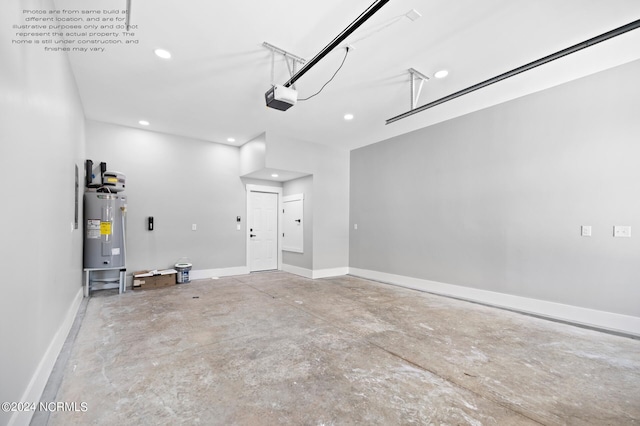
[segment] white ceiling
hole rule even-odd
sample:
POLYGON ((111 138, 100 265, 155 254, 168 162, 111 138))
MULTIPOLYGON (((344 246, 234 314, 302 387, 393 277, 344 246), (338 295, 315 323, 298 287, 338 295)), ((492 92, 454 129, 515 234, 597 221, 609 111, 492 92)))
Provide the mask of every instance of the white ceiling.
MULTIPOLYGON (((319 95, 284 112, 265 107, 264 95, 271 83, 271 52, 261 45, 265 41, 309 60, 374 1, 370 0, 343 1, 257 0, 216 1, 206 0, 132 0, 131 21, 139 44, 109 47, 104 53, 70 53, 70 58, 87 118, 138 128, 141 118, 152 123, 147 129, 222 143, 232 136, 238 146, 266 131, 277 130, 294 138, 353 149, 518 96, 632 60, 640 58, 640 29, 530 72, 387 126, 384 121, 410 109, 410 67, 430 76, 439 69, 449 69, 449 77, 425 83, 419 106, 640 18, 640 0, 456 0, 392 0, 348 39, 354 46, 338 76, 319 95), (158 46, 172 52, 172 60, 161 60, 152 53, 158 46), (403 16, 413 8, 423 16, 414 22, 403 16), (342 120, 345 112, 356 115, 353 121, 342 120)), ((334 50, 296 83, 301 98, 314 94, 330 77, 342 61, 345 49, 334 50)), ((127 0, 91 0, 92 7, 100 9, 124 8, 127 0)), ((290 77, 281 56, 276 58, 275 83, 283 84, 290 77)), ((86 0, 54 0, 58 9, 86 9, 86 0)))

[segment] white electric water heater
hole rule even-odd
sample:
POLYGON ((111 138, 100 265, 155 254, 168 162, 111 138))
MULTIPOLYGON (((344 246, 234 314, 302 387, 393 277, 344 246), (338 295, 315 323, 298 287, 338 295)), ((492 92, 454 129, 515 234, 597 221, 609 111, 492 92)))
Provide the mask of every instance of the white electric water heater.
POLYGON ((125 222, 127 201, 126 196, 116 193, 94 192, 86 192, 84 196, 84 229, 85 233, 84 244, 84 268, 110 268, 125 267, 126 263, 125 254, 125 222))

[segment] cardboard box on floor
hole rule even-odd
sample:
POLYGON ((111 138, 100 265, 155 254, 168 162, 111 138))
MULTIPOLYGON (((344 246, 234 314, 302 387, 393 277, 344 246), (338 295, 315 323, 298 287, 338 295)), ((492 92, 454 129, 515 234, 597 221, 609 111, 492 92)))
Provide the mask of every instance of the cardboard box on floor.
POLYGON ((163 287, 176 285, 177 271, 172 269, 158 271, 158 270, 149 271, 151 270, 138 271, 133 273, 133 290, 144 289, 160 288, 163 287))

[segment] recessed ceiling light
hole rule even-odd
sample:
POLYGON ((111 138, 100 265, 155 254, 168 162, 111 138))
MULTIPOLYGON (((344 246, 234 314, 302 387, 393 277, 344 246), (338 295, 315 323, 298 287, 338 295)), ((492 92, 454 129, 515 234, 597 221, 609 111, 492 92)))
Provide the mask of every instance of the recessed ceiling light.
POLYGON ((150 122, 145 120, 140 120, 139 123, 140 125, 147 126, 151 123, 150 122))
POLYGON ((275 173, 270 175, 272 176, 270 177, 274 177, 275 178, 279 176, 279 175, 275 173))
POLYGON ((236 141, 235 138, 231 137, 229 137, 228 139, 227 137, 227 142, 231 142, 231 143, 236 141))
POLYGON ((157 56, 163 59, 170 59, 172 55, 171 54, 170 52, 164 49, 157 48, 159 49, 155 49, 154 52, 157 56))
POLYGON ((441 71, 437 71, 434 75, 434 77, 439 79, 444 78, 448 75, 449 72, 446 70, 439 70, 441 71))
POLYGON ((344 120, 345 120, 349 121, 354 119, 354 115, 349 113, 344 115, 344 120))

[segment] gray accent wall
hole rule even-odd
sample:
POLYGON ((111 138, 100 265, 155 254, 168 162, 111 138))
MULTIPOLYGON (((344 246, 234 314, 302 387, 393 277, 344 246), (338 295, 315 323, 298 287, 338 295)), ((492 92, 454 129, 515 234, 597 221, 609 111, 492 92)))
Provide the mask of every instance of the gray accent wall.
POLYGON ((127 272, 145 269, 160 269, 172 267, 179 258, 186 257, 192 262, 194 270, 203 270, 246 266, 245 250, 246 196, 245 186, 240 177, 240 151, 237 147, 93 121, 87 121, 87 157, 96 162, 106 161, 109 169, 120 171, 127 176, 125 193, 128 197, 127 228, 127 272), (147 231, 147 219, 150 215, 154 217, 155 231, 147 231), (243 218, 241 230, 237 231, 237 215, 243 218), (191 225, 197 224, 197 230, 192 232, 191 225))
MULTIPOLYGON (((10 44, 13 34, 10 26, 19 21, 22 9, 53 8, 51 2, 26 0, 19 2, 4 2, 0 15, 0 157, 0 176, 3 183, 0 236, 0 256, 3 268, 0 301, 0 401, 19 402, 37 402, 82 298, 82 229, 74 229, 75 207, 75 166, 79 167, 80 180, 84 175, 82 166, 85 153, 84 116, 75 81, 65 53, 45 53, 41 47, 10 44)), ((12 416, 15 424, 28 424, 32 413, 0 412, 0 424, 7 424, 12 416)), ((82 224, 81 201, 79 219, 82 224)))
POLYGON ((640 61, 637 61, 353 151, 351 155, 350 192, 350 267, 387 273, 640 317, 640 124, 640 61), (632 225, 632 238, 613 238, 614 225, 632 225), (581 225, 592 226, 592 237, 581 237, 581 225))

